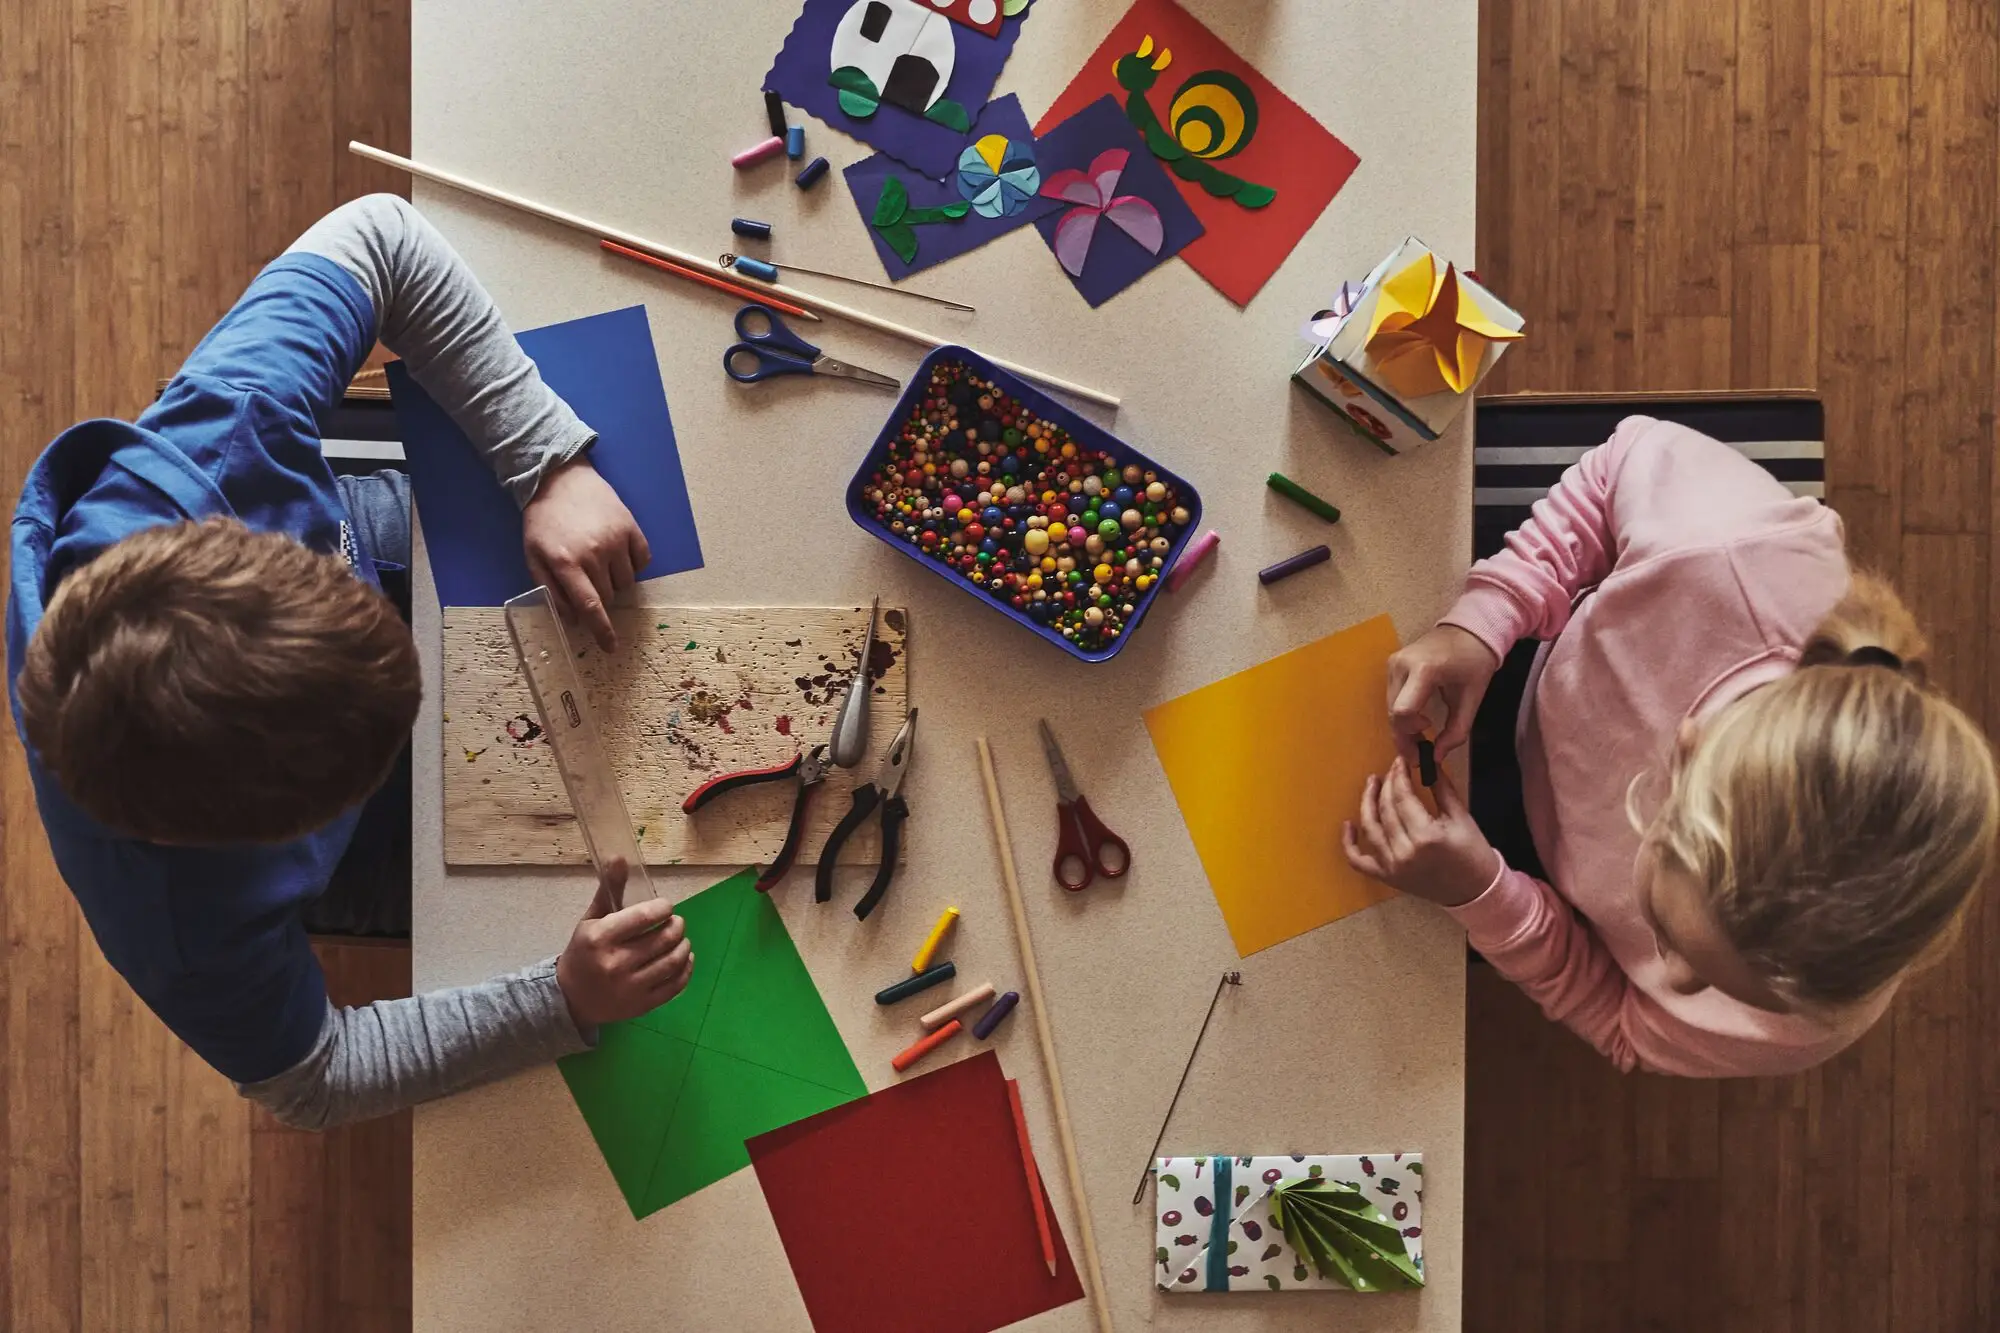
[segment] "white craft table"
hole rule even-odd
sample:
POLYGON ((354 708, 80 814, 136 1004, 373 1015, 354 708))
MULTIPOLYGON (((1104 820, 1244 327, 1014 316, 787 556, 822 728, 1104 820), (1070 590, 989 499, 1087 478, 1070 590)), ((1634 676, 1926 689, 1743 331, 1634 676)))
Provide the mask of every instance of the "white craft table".
MULTIPOLYGON (((911 692, 923 715, 908 795, 908 862, 886 905, 862 926, 847 911, 861 878, 817 910, 800 872, 779 892, 782 913, 871 1089, 886 1085, 913 1018, 872 1004, 947 903, 965 911, 952 950, 964 979, 1021 985, 977 770, 973 737, 990 734, 1005 794, 1112 1303, 1120 1329, 1456 1329, 1460 1325, 1463 1159, 1463 939, 1439 911, 1396 899, 1239 963, 1141 722, 1141 709, 1386 609, 1407 640, 1450 601, 1469 551, 1471 443, 1466 429, 1400 460, 1376 454, 1288 383, 1302 321, 1343 277, 1358 277, 1409 232, 1470 265, 1474 235, 1476 2, 1356 0, 1189 0, 1187 7, 1359 152, 1362 166, 1254 304, 1241 313, 1177 261, 1092 313, 1030 227, 915 280, 980 307, 976 318, 828 283, 828 294, 1124 396, 1115 432, 1196 482, 1225 544, 1187 594, 1168 599, 1109 666, 1071 661, 864 535, 844 516, 841 488, 890 407, 889 395, 836 382, 789 379, 745 390, 717 365, 738 302, 603 256, 579 235, 422 183, 416 201, 471 261, 517 329, 646 302, 707 558, 706 569, 644 587, 647 602, 690 605, 834 605, 883 597, 911 608, 911 692), (1152 1210, 1128 1201, 1219 971, 1241 965, 1246 985, 1226 995, 1164 1147, 1165 1152, 1424 1151, 1427 1289, 1418 1295, 1160 1296, 1152 1286, 1152 1210), (1096 810, 1136 848, 1124 883, 1072 898, 1049 880, 1054 790, 1032 728, 1047 715, 1096 810), (1263 591, 1254 571, 1327 532, 1263 489, 1273 467, 1338 500, 1333 564, 1263 591)), ((836 173, 808 196, 780 165, 738 174, 727 157, 767 132, 759 83, 797 13, 797 0, 632 4, 625 0, 415 0, 414 157, 699 253, 733 249, 732 214, 774 221, 777 257, 866 276, 881 272, 838 170, 871 150, 808 121, 809 152, 830 156, 836 173)), ((752 1170, 635 1223, 556 1072, 550 1067, 418 1111, 415 1129, 415 1305, 417 1329, 806 1330, 809 1322, 752 1170)), ((426 580, 416 608, 428 686, 416 738, 415 981, 419 989, 469 982, 555 953, 592 892, 583 871, 446 871, 440 827, 440 615, 426 580)), ((1037 118, 1125 9, 1124 0, 1041 0, 999 85, 1037 118)), ((1022 1016, 996 1042, 1006 1070, 1021 1078, 1033 1135, 1074 1255, 1082 1252, 1032 1025, 1022 1016)), ((811 331, 836 356, 900 375, 915 367, 917 350, 831 321, 811 331)), ((725 877, 725 867, 655 870, 681 896, 725 877)), ((1053 1332, 1092 1326, 1082 1301, 1020 1326, 1053 1332)))

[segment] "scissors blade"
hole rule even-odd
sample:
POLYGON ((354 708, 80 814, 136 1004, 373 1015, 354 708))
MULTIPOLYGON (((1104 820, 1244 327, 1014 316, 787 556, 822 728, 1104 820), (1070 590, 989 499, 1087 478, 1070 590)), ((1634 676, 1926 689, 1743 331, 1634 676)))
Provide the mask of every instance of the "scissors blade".
POLYGON ((851 379, 863 383, 899 391, 902 387, 900 382, 873 371, 858 367, 828 356, 820 355, 813 364, 814 373, 827 376, 851 379))
POLYGON ((1038 724, 1046 755, 1053 774, 1060 798, 1065 802, 1073 802, 1079 799, 1080 793, 1072 777, 1060 748, 1047 722, 1044 718, 1038 724))
POLYGON ((911 707, 904 723, 892 741, 876 782, 886 798, 898 795, 912 757, 914 733, 918 710, 911 707))

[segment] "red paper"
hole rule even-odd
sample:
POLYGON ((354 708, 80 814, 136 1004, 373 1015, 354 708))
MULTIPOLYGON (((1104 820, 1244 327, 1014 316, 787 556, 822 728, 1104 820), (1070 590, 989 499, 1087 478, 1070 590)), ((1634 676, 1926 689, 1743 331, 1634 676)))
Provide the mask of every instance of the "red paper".
POLYGON ((989 1051, 747 1141, 750 1157, 817 1333, 986 1333, 1084 1297, 1081 1284, 1051 1207, 1059 1272, 1051 1278, 1045 1265, 1005 1081, 996 1057, 989 1051))
POLYGON ((1172 135, 1172 108, 1183 85, 1203 72, 1220 71, 1240 77, 1255 96, 1258 113, 1256 129, 1240 152, 1211 160, 1211 165, 1241 179, 1277 190, 1276 198, 1260 209, 1249 209, 1231 198, 1217 198, 1200 184, 1174 176, 1176 186, 1207 230, 1181 252, 1181 257, 1233 302, 1245 306, 1269 279, 1359 165, 1356 154, 1172 0, 1137 0, 1037 125, 1038 136, 1108 93, 1124 108, 1130 95, 1113 72, 1119 58, 1135 54, 1150 35, 1155 60, 1162 49, 1173 57, 1146 96, 1160 124, 1172 135))
POLYGON ((929 4, 950 20, 990 36, 997 36, 1003 20, 1002 0, 928 0, 929 4))

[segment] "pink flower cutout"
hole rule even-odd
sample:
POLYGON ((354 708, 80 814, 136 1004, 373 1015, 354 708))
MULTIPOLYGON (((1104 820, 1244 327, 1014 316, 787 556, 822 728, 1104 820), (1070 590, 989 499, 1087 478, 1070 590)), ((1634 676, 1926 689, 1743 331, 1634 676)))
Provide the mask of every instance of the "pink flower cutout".
POLYGON ((1164 225, 1156 206, 1138 195, 1116 195, 1117 186, 1130 158, 1128 149, 1110 149, 1096 156, 1087 172, 1071 169, 1054 172, 1044 182, 1040 194, 1075 204, 1056 224, 1053 249, 1065 270, 1074 277, 1081 277, 1100 219, 1108 219, 1150 253, 1158 255, 1164 243, 1164 225))

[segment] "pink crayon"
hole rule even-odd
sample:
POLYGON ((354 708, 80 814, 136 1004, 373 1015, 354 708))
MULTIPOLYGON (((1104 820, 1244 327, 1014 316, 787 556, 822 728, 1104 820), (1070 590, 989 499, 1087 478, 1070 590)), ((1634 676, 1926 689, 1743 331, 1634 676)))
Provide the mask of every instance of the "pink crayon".
POLYGON ((1219 534, 1213 528, 1188 545, 1165 577, 1165 585, 1168 592, 1177 591, 1191 576, 1194 570, 1214 549, 1220 542, 1219 534))
POLYGON ((773 136, 757 144, 734 155, 731 160, 732 166, 738 169, 747 168, 784 153, 786 149, 786 142, 783 137, 773 136))

